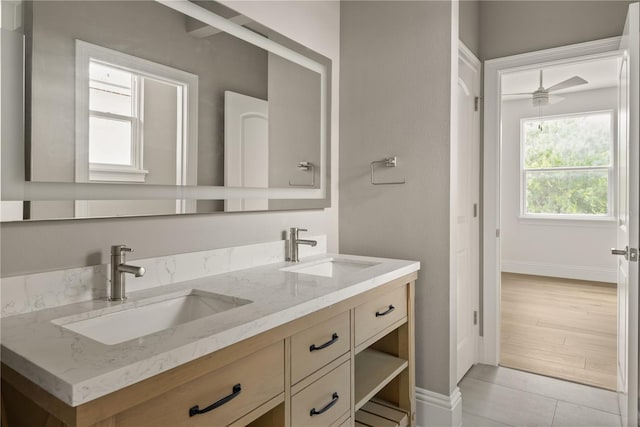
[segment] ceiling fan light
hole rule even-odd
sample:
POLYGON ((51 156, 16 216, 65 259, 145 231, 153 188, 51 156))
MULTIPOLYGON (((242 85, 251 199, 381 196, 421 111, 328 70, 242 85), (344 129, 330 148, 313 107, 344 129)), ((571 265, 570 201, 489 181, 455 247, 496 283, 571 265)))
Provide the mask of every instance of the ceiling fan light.
POLYGON ((556 104, 563 101, 566 98, 555 95, 556 96, 550 96, 549 99, 549 104, 556 104))
POLYGON ((545 106, 549 104, 549 97, 546 95, 542 95, 538 96, 534 95, 532 99, 533 105, 534 107, 545 106))

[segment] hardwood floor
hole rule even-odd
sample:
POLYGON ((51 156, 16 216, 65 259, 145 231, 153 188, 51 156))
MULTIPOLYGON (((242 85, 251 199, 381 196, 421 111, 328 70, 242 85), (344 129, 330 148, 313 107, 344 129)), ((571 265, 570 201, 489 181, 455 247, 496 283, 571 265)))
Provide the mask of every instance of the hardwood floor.
POLYGON ((507 273, 503 273, 501 296, 502 325, 501 330, 501 365, 508 367, 608 389, 616 390, 617 326, 617 297, 615 284, 591 282, 507 273))

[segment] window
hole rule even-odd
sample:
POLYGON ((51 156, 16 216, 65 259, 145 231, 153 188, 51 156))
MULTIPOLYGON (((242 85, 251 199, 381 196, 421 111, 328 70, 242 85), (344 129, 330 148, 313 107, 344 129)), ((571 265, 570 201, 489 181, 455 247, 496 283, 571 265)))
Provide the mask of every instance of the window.
MULTIPOLYGON (((75 178, 76 182, 148 182, 155 173, 155 184, 197 185, 198 76, 178 69, 76 39, 75 108, 75 178), (156 134, 166 131, 164 141, 170 141, 168 134, 175 137, 175 149, 163 150, 165 154, 175 156, 175 178, 166 174, 160 178, 156 171, 150 172, 143 167, 144 151, 150 152, 154 149, 159 153, 156 134), (156 123, 163 118, 163 114, 176 114, 168 119, 173 129, 161 129, 147 122, 156 123), (158 86, 173 89, 166 92, 162 104, 153 101, 154 92, 157 96, 158 86), (166 104, 176 108, 175 113, 170 109, 157 108, 166 104), (166 97, 169 92, 175 95, 175 101, 170 97, 166 97)), ((155 166, 148 160, 148 169, 155 166)))
POLYGON ((608 111, 566 116, 559 116, 521 120, 522 186, 522 214, 526 217, 541 217, 583 219, 609 218, 613 216, 612 206, 613 188, 613 133, 612 129, 613 121, 612 112, 608 111))
POLYGON ((88 134, 89 156, 89 180, 94 181, 125 181, 144 182, 146 173, 142 166, 143 150, 141 123, 142 78, 134 73, 120 68, 114 65, 89 59, 89 130, 88 134))

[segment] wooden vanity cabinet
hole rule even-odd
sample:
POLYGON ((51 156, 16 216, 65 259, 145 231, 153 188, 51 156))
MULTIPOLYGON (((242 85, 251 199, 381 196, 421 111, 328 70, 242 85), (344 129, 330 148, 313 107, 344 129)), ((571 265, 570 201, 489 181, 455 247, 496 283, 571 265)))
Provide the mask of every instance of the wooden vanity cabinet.
POLYGON ((2 363, 2 427, 151 426, 215 426, 287 427, 312 426, 342 427, 358 425, 373 420, 384 426, 415 426, 414 309, 414 284, 418 273, 412 273, 336 304, 140 382, 76 407, 70 407, 2 363))
POLYGON ((291 338, 291 384, 294 385, 304 378, 336 359, 340 356, 349 352, 351 347, 350 312, 346 311, 328 320, 322 321, 311 327, 294 334, 291 338))
POLYGON ((367 347, 368 345, 406 321, 408 309, 407 298, 408 291, 406 287, 400 287, 369 300, 359 305, 355 309, 355 344, 357 352, 362 349, 367 347))
POLYGON ((239 360, 173 389, 150 400, 116 415, 115 424, 120 427, 136 427, 144 425, 189 426, 229 425, 238 418, 237 414, 249 413, 270 401, 282 402, 284 398, 284 341, 279 341, 239 360))
POLYGON ((350 388, 351 383, 350 379, 351 365, 349 359, 338 367, 324 375, 302 390, 291 397, 291 426, 317 427, 333 425, 345 416, 349 415, 351 397, 350 388))

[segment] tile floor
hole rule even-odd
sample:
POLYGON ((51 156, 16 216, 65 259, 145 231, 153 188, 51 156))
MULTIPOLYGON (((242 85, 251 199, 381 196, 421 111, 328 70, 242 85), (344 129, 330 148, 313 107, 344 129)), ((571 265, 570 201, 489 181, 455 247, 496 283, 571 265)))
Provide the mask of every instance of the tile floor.
POLYGON ((463 427, 535 426, 576 427, 621 427, 621 420, 617 397, 615 392, 502 367, 495 367, 484 365, 475 365, 465 376, 459 384, 462 393, 463 427))

